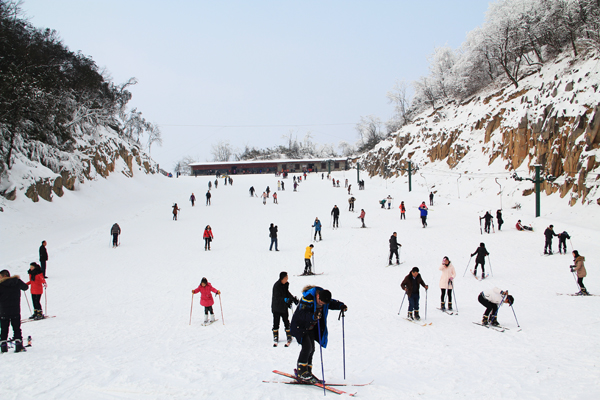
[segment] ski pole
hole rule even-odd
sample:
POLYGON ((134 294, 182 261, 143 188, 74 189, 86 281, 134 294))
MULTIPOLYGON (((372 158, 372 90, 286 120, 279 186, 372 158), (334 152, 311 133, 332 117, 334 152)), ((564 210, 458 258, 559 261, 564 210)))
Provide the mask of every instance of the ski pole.
POLYGON ((427 303, 428 293, 428 289, 426 289, 426 297, 425 312, 425 320, 427 320, 427 303))
POLYGON ((318 321, 318 330, 319 338, 320 352, 322 371, 322 377, 323 377, 322 381, 324 392, 324 397, 326 394, 325 384, 324 369, 322 353, 321 335, 320 324, 320 318, 318 321))
POLYGON ((482 229, 481 222, 481 218, 479 218, 480 224, 480 233, 482 236, 482 229))
POLYGON ((464 277, 467 271, 470 264, 470 262, 472 258, 474 256, 470 256, 472 257, 470 258, 464 273, 463 276, 464 277))
POLYGON ((32 312, 28 299, 26 295, 23 297, 25 297, 28 305, 28 307, 30 310, 30 312, 32 312))
POLYGON ((314 253, 312 256, 313 270, 313 274, 317 273, 316 272, 315 259, 314 253))
POLYGON ((44 291, 45 307, 45 311, 47 316, 48 315, 47 308, 47 295, 46 297, 47 290, 47 286, 44 291))
POLYGON ((489 257, 489 255, 487 256, 488 258, 489 265, 490 267, 490 271, 493 278, 493 270, 491 265, 491 261, 489 257))
POLYGON ((193 303, 194 294, 192 291, 192 298, 191 302, 190 315, 189 326, 191 326, 192 317, 193 303))
MULTIPOLYGON (((450 280, 449 282, 451 285, 454 292, 454 297, 456 308, 456 312, 458 313, 459 311, 457 305, 457 301, 455 289, 453 280, 450 280)), ((449 300, 451 300, 450 297, 449 295, 449 300)))
POLYGON ((574 271, 572 271, 572 273, 574 277, 574 279, 576 283, 578 289, 581 290, 581 289, 578 282, 576 272, 574 271))
POLYGON ((403 305, 403 303, 406 297, 406 293, 405 291, 403 299, 401 303, 400 309, 399 310, 398 315, 400 315, 400 312, 403 305))
POLYGON ((219 293, 219 297, 220 307, 222 316, 223 326, 224 324, 224 318, 222 306, 221 297, 219 293))
POLYGON ((514 310, 514 308, 511 304, 511 308, 513 312, 513 314, 514 316, 518 327, 520 327, 520 326, 517 319, 516 314, 514 310))
POLYGON ((346 378, 345 357, 345 338, 344 319, 345 317, 344 310, 341 310, 340 313, 340 317, 338 317, 338 321, 339 320, 341 316, 342 323, 343 343, 343 363, 344 381, 346 378))
POLYGON ((330 219, 330 226, 333 230, 332 220, 333 216, 331 214, 330 219))

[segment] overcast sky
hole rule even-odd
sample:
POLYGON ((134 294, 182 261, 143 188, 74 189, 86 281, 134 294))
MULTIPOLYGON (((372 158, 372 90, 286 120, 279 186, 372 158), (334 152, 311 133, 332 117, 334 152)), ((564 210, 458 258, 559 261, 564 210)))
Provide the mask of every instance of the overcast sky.
POLYGON ((123 83, 133 76, 140 82, 132 88, 133 98, 129 104, 141 111, 146 119, 160 126, 163 134, 163 147, 152 147, 152 156, 164 169, 171 170, 176 161, 188 155, 200 161, 211 160, 210 145, 224 139, 240 150, 245 146, 268 147, 285 143, 282 137, 292 131, 300 140, 310 131, 314 142, 337 144, 342 140, 353 143, 359 140, 354 126, 362 116, 374 114, 386 121, 392 114, 392 108, 385 96, 397 80, 412 81, 427 73, 427 58, 436 46, 459 47, 468 32, 483 23, 488 4, 486 0, 309 1, 252 1, 58 0, 24 0, 23 10, 34 26, 56 29, 69 49, 91 56, 100 68, 106 68, 116 83, 123 83))

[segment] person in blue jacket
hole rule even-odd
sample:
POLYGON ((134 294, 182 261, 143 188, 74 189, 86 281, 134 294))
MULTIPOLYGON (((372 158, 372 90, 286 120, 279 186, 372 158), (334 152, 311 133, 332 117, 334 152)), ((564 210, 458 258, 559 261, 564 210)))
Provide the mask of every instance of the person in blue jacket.
POLYGON ((420 214, 422 221, 423 228, 427 227, 427 221, 426 223, 428 213, 428 209, 424 201, 423 201, 421 205, 419 206, 420 214))
POLYGON ((315 350, 315 340, 325 349, 327 346, 327 339, 328 335, 327 326, 327 318, 329 309, 347 311, 347 306, 340 301, 331 298, 331 291, 315 286, 306 286, 303 290, 302 297, 298 306, 295 311, 290 325, 291 333, 302 347, 297 362, 296 376, 302 380, 313 383, 319 382, 319 379, 312 374, 312 361, 315 350))
POLYGON ((316 217, 314 224, 311 226, 315 228, 314 239, 316 241, 317 232, 319 236, 319 240, 322 240, 321 231, 322 225, 319 219, 317 218, 316 217))

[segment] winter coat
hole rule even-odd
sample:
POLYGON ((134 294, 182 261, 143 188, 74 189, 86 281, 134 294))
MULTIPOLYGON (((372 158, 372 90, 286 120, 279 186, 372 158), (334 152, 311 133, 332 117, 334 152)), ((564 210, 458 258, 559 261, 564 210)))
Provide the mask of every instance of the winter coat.
POLYGON ((20 291, 27 291, 29 286, 21 280, 18 275, 10 277, 0 277, 0 317, 7 317, 20 316, 20 311, 21 297, 20 291))
POLYGON ((419 208, 420 212, 420 216, 422 217, 426 217, 428 214, 428 210, 426 206, 427 205, 422 204, 419 208))
POLYGON ((209 307, 213 305, 214 301, 213 297, 211 293, 217 293, 218 290, 213 287, 210 283, 207 283, 207 285, 203 287, 201 283, 193 292, 194 294, 201 293, 201 296, 200 305, 205 307, 209 307))
POLYGON ((46 282, 42 272, 40 268, 34 268, 34 270, 29 272, 29 276, 30 280, 26 284, 31 286, 31 294, 39 295, 43 294, 44 288, 46 286, 46 282))
POLYGON ((493 217, 489 212, 485 212, 487 213, 482 217, 480 217, 480 220, 483 219, 485 220, 485 223, 489 225, 491 222, 493 218, 493 217))
POLYGON ((503 223, 504 222, 502 217, 502 213, 499 209, 496 214, 496 217, 499 224, 503 223))
POLYGON ((212 197, 211 193, 209 192, 206 193, 206 198, 209 199, 212 197))
POLYGON ((563 232, 557 235, 559 239, 560 242, 566 242, 567 239, 571 239, 570 238, 569 234, 565 231, 563 231, 563 232))
POLYGON ((310 259, 312 257, 313 253, 312 249, 309 245, 306 249, 305 254, 305 259, 310 259))
POLYGON ((294 296, 289 292, 289 281, 284 284, 279 280, 273 285, 272 296, 272 301, 271 308, 273 313, 286 313, 288 308, 294 300, 294 296))
POLYGON ((453 282, 449 283, 451 277, 452 279, 456 277, 456 272, 454 267, 451 262, 449 265, 442 264, 439 269, 442 272, 440 280, 440 288, 443 289, 453 289, 453 282))
POLYGON ((195 201, 196 199, 195 195, 193 193, 190 197, 190 201, 195 201))
POLYGON ((504 296, 501 294, 501 290, 499 288, 495 287, 492 289, 488 289, 481 292, 482 295, 489 301, 495 304, 499 304, 501 303, 504 296))
POLYGON ((112 226, 111 230, 111 234, 113 235, 117 234, 117 235, 121 233, 121 230, 118 224, 116 223, 112 226))
POLYGON ((321 229, 322 225, 320 221, 315 221, 315 223, 311 226, 315 227, 315 231, 317 232, 322 230, 321 229))
POLYGON ((272 226, 270 227, 269 228, 269 233, 270 231, 269 237, 273 238, 277 238, 278 227, 276 226, 272 226))
POLYGON ((557 236, 553 230, 554 229, 552 229, 548 227, 544 232, 544 233, 546 240, 547 241, 551 241, 553 237, 553 236, 557 236))
POLYGON ((364 219, 365 215, 365 211, 363 210, 362 210, 359 218, 364 219))
POLYGON ((39 257, 40 261, 47 261, 48 259, 48 254, 45 246, 42 244, 39 249, 39 257))
POLYGON ((521 223, 517 222, 515 226, 517 230, 522 231, 523 229, 523 227, 521 223))
POLYGON ((212 240, 214 238, 211 229, 205 229, 203 234, 203 238, 208 238, 212 240))
POLYGON ((400 246, 397 241, 397 237, 393 235, 392 235, 389 240, 390 250, 395 251, 400 246))
POLYGON ((578 278, 582 278, 586 277, 587 273, 584 265, 585 257, 581 256, 578 256, 575 260, 575 271, 577 272, 577 276, 578 278))
POLYGON ((352 204, 354 203, 356 199, 353 197, 352 197, 348 199, 348 201, 351 205, 352 204))
POLYGON ((477 255, 476 260, 476 262, 481 264, 485 263, 485 257, 489 255, 489 253, 485 247, 480 246, 480 247, 476 248, 478 249, 473 253, 471 255, 472 258, 475 255, 477 255))
POLYGON ((401 284, 401 288, 406 291, 409 298, 414 292, 419 293, 419 285, 425 287, 426 285, 422 279, 420 272, 415 279, 413 278, 412 273, 409 273, 404 279, 401 284))
POLYGON ((404 204, 402 204, 399 206, 401 213, 405 213, 406 212, 406 208, 405 208, 404 204))
POLYGON ((323 288, 307 286, 303 292, 299 305, 294 313, 290 326, 290 333, 297 339, 298 343, 302 343, 302 338, 307 331, 316 327, 320 327, 320 331, 315 336, 316 340, 321 344, 323 348, 327 347, 328 336, 327 325, 327 318, 329 309, 334 310, 342 310, 345 306, 343 303, 332 298, 329 304, 324 304, 322 310, 322 316, 319 320, 315 320, 314 316, 317 309, 316 293, 323 290, 323 288))
POLYGON ((340 212, 339 209, 340 208, 334 207, 331 212, 331 215, 333 215, 333 217, 339 217, 340 212))

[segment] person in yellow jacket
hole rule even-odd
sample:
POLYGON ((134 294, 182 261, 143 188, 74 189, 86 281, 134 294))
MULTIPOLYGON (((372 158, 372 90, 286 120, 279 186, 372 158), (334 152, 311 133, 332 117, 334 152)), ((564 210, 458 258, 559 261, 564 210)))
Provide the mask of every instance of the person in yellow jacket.
POLYGON ((315 245, 311 244, 306 248, 305 255, 305 269, 303 274, 301 275, 311 275, 313 274, 311 270, 312 265, 311 263, 311 259, 314 254, 315 253, 311 250, 315 247, 313 246, 315 245))

